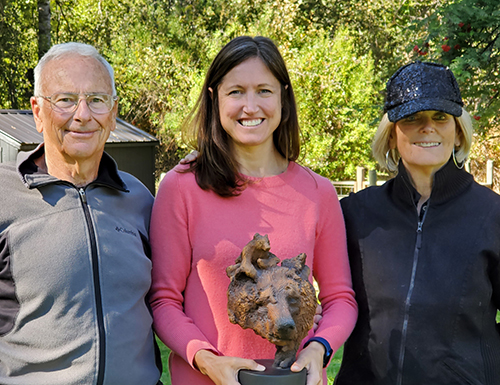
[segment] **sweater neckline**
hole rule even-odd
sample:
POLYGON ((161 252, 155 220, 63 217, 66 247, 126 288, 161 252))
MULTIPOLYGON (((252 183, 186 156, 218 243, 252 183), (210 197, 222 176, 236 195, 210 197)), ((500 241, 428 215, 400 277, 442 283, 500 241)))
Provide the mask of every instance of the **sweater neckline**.
POLYGON ((249 182, 249 186, 256 185, 269 187, 282 185, 287 183, 296 174, 297 166, 296 162, 290 161, 286 169, 283 173, 276 175, 263 177, 259 177, 249 176, 244 174, 240 174, 241 177, 249 182))
MULTIPOLYGON (((445 166, 444 166, 434 174, 433 186, 429 200, 432 204, 441 204, 450 200, 459 195, 469 187, 473 181, 473 176, 464 170, 456 167, 451 157, 445 166)), ((398 174, 395 178, 395 191, 400 198, 404 200, 404 197, 409 195, 403 193, 402 189, 410 192, 412 202, 421 197, 413 185, 406 169, 400 160, 398 168, 398 174)))

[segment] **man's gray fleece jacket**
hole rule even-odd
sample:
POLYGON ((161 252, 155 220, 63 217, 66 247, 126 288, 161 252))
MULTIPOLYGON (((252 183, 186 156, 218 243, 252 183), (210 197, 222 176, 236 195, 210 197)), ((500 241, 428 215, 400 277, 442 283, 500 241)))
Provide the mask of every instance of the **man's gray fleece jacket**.
POLYGON ((43 144, 31 153, 19 153, 17 165, 0 164, 0 384, 47 385, 105 384, 110 385, 153 385, 158 383, 160 372, 156 364, 151 313, 145 301, 151 282, 148 235, 150 214, 153 198, 147 189, 133 176, 117 170, 115 162, 107 154, 103 155, 97 179, 83 189, 39 171, 33 160, 43 154, 43 144))

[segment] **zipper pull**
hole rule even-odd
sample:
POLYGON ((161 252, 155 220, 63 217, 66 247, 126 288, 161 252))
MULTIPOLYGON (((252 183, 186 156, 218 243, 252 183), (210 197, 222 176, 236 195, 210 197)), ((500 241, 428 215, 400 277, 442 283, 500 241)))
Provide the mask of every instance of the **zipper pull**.
POLYGON ((421 246, 422 235, 422 232, 423 222, 421 221, 418 222, 417 231, 417 237, 416 246, 419 250, 421 246))
POLYGON ((85 190, 83 188, 79 188, 78 191, 82 201, 85 204, 87 204, 87 200, 85 190))

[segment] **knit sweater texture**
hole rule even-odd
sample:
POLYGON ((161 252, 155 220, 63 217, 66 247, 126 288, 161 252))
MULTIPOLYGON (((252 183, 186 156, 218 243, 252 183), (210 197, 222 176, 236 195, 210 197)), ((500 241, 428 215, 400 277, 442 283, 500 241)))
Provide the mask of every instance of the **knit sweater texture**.
MULTIPOLYGON (((268 234, 272 252, 282 260, 306 252, 307 262, 320 288, 319 298, 323 307, 323 318, 314 334, 327 339, 334 351, 342 345, 354 327, 357 315, 357 305, 354 298, 347 255, 344 222, 335 189, 328 180, 292 162, 281 175, 263 178, 249 178, 250 182, 240 196, 225 199, 210 191, 203 190, 196 184, 194 173, 179 173, 179 167, 169 172, 161 183, 153 209, 150 231, 153 257, 153 280, 151 298, 155 330, 163 342, 173 350, 169 364, 173 385, 188 384, 206 385, 214 383, 193 367, 193 358, 198 350, 207 349, 221 355, 258 359, 274 359, 275 346, 252 331, 230 323, 227 312, 227 289, 230 281, 226 274, 226 267, 233 264, 243 248, 252 238, 255 233, 268 234)), ((312 330, 305 341, 313 335, 312 330)))

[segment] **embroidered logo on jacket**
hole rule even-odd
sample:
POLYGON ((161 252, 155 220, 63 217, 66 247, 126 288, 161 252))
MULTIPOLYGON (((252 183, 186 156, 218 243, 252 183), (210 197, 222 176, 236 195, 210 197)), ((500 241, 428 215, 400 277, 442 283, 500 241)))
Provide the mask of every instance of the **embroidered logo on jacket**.
POLYGON ((122 227, 116 226, 115 229, 117 232, 132 235, 137 237, 137 233, 135 231, 126 229, 122 227))

